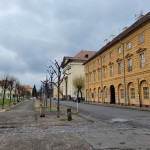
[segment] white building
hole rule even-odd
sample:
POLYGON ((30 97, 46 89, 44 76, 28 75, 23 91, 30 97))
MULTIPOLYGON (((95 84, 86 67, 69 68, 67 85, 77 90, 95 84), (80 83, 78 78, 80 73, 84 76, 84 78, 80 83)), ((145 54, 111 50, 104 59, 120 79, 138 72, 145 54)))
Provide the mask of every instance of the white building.
MULTIPOLYGON (((76 90, 73 86, 72 82, 74 77, 79 75, 84 76, 84 66, 82 64, 88 60, 90 58, 97 52, 95 51, 89 51, 81 50, 80 52, 73 57, 64 56, 63 60, 61 64, 62 69, 63 67, 63 72, 66 73, 65 78, 64 77, 62 85, 63 91, 63 95, 66 97, 75 97, 76 95, 76 90)), ((82 92, 83 94, 83 98, 84 96, 84 90, 82 92)))

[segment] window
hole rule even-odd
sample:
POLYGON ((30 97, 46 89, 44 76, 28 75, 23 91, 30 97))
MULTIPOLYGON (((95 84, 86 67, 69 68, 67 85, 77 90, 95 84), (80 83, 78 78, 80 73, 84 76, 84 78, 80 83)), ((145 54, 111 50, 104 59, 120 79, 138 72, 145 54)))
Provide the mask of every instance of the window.
POLYGON ((106 60, 106 56, 103 57, 103 62, 107 61, 106 60))
POLYGON ((89 82, 91 82, 91 72, 89 75, 89 82))
POLYGON ((98 80, 100 80, 100 73, 101 73, 99 69, 98 71, 98 80))
POLYGON ((120 89, 121 97, 122 98, 124 98, 124 89, 120 89))
POLYGON ((104 68, 104 77, 106 77, 106 68, 104 68))
POLYGON ((95 80, 95 72, 94 74, 94 82, 95 80))
POLYGON ((130 59, 132 58, 128 59, 128 72, 132 71, 132 59, 130 59))
POLYGON ((89 72, 91 69, 91 65, 89 65, 89 72))
POLYGON ((142 34, 141 33, 138 37, 138 42, 141 43, 143 42, 144 38, 142 34))
POLYGON ((140 56, 140 68, 143 68, 145 63, 144 53, 141 53, 140 56))
POLYGON ((101 59, 99 57, 98 62, 99 66, 101 63, 101 59))
POLYGON ((110 76, 114 75, 113 74, 113 66, 110 66, 110 76))
POLYGON ((110 54, 110 58, 114 57, 113 56, 112 51, 110 54))
POLYGON ((149 88, 147 87, 143 87, 143 91, 144 99, 149 99, 149 88))
POLYGON ((95 62, 93 62, 93 68, 95 68, 95 62))
POLYGON ((127 45, 127 49, 130 49, 131 47, 131 42, 128 42, 127 45))
POLYGON ((122 68, 121 63, 118 63, 118 74, 121 74, 122 70, 122 68))
POLYGON ((105 98, 109 97, 108 96, 108 92, 106 88, 105 90, 105 98))
POLYGON ((118 54, 121 54, 121 48, 119 46, 118 50, 118 54))
POLYGON ((130 89, 131 94, 131 98, 135 98, 135 89, 133 88, 130 89))
POLYGON ((88 58, 90 56, 87 54, 86 53, 85 58, 88 58))

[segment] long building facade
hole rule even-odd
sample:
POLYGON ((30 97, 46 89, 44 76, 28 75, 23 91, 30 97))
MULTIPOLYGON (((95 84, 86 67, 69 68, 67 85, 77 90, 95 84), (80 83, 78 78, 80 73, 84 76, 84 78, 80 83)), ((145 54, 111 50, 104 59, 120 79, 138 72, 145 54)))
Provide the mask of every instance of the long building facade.
POLYGON ((142 17, 112 40, 110 41, 103 47, 90 59, 84 64, 85 74, 85 85, 86 101, 93 102, 107 103, 114 104, 127 105, 145 107, 150 107, 150 12, 142 17))

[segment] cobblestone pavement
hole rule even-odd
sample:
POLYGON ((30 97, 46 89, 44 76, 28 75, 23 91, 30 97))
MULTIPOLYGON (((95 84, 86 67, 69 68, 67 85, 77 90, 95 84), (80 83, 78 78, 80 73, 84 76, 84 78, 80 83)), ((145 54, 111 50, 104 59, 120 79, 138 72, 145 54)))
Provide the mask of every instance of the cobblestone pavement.
POLYGON ((138 128, 131 122, 127 120, 112 120, 111 122, 99 121, 93 118, 89 115, 82 114, 78 115, 73 115, 73 121, 67 121, 66 116, 62 113, 60 119, 56 118, 56 113, 47 113, 45 117, 39 117, 39 113, 35 113, 31 107, 33 102, 31 101, 27 101, 9 112, 0 113, 0 150, 105 150, 103 149, 112 150, 150 150, 150 129, 144 128, 138 128))

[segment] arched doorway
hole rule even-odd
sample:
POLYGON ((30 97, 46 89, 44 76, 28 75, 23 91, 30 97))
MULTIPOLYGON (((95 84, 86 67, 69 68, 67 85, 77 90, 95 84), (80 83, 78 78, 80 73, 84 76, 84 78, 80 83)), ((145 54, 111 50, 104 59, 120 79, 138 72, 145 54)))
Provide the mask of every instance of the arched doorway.
POLYGON ((140 82, 140 89, 139 94, 140 92, 139 98, 140 96, 139 104, 140 102, 140 107, 143 106, 147 106, 148 104, 148 100, 150 99, 149 88, 148 82, 145 80, 144 80, 140 82))
POLYGON ((110 96, 110 102, 111 104, 115 104, 116 103, 115 94, 115 88, 112 84, 110 87, 110 92, 111 96, 110 94, 111 98, 110 96))

